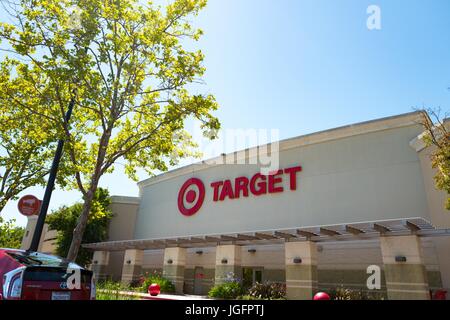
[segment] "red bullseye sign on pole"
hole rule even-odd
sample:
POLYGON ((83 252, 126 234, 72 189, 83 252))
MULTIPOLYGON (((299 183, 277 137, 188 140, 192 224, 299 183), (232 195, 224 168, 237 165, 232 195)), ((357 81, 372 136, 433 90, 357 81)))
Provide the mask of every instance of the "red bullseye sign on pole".
POLYGON ((39 212, 41 204, 41 200, 40 200, 36 197, 32 195, 27 195, 20 198, 20 199, 18 203, 18 209, 21 214, 27 216, 37 215, 39 212))

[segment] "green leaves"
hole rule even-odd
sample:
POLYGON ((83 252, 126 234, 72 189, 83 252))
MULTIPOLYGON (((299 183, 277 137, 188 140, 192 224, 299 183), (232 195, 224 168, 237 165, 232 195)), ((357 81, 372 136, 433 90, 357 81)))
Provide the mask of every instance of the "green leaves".
POLYGON ((1 97, 6 97, 2 109, 13 102, 15 112, 35 114, 34 126, 25 121, 14 122, 15 128, 30 128, 33 137, 42 137, 43 144, 39 145, 44 153, 51 151, 52 143, 62 137, 66 140, 64 153, 57 181, 60 187, 79 189, 87 201, 82 215, 88 214, 90 200, 86 195, 95 191, 102 175, 113 171, 116 161, 124 162, 125 170, 129 177, 136 180, 136 168, 144 168, 150 175, 159 170, 163 171, 183 157, 198 155, 190 135, 184 134, 184 139, 179 139, 187 119, 199 119, 205 131, 219 128, 219 122, 211 113, 219 107, 212 95, 201 94, 201 78, 205 71, 203 64, 204 57, 200 50, 187 50, 186 44, 197 41, 202 33, 189 22, 206 4, 206 0, 174 0, 163 9, 150 2, 144 5, 139 0, 20 0, 20 8, 15 14, 16 24, 0 24, 0 38, 4 47, 15 51, 10 58, 5 60, 4 80, 0 92, 1 97), (69 125, 63 119, 69 100, 76 94, 76 104, 69 125), (77 27, 73 27, 73 11, 79 18, 77 27), (197 93, 192 95, 187 88, 197 93))
POLYGON ((12 59, 5 59, 0 66, 0 126, 3 130, 0 130, 0 212, 8 201, 16 198, 20 192, 31 186, 44 184, 44 177, 47 173, 52 160, 58 134, 58 130, 43 119, 53 117, 47 110, 40 106, 48 102, 45 94, 49 92, 40 82, 38 76, 24 64, 12 59))
POLYGON ((425 110, 421 110, 421 123, 425 130, 422 138, 427 147, 431 147, 430 157, 432 168, 435 169, 435 174, 434 179, 436 188, 447 193, 447 198, 445 204, 445 209, 450 210, 450 128, 450 123, 447 117, 442 118, 440 115, 440 110, 429 109, 425 110))
MULTIPOLYGON (((205 71, 202 65, 204 57, 200 50, 190 52, 184 49, 181 40, 190 39, 197 40, 202 33, 187 22, 190 16, 195 16, 206 5, 206 1, 194 0, 175 0, 163 10, 150 3, 144 6, 135 0, 121 1, 83 0, 65 1, 45 0, 21 0, 22 10, 17 13, 23 23, 18 27, 4 23, 0 25, 0 38, 13 47, 17 54, 28 61, 10 59, 7 68, 14 77, 8 77, 2 90, 2 97, 10 97, 4 106, 15 100, 14 109, 34 113, 44 127, 53 140, 64 136, 66 140, 66 157, 62 166, 67 176, 78 176, 77 179, 58 177, 60 185, 70 188, 87 189, 96 166, 100 165, 102 173, 108 172, 118 158, 126 160, 126 170, 133 179, 136 166, 142 166, 148 171, 167 169, 161 157, 177 155, 181 157, 196 154, 187 150, 195 143, 172 141, 170 137, 183 128, 185 119, 191 116, 202 121, 205 130, 218 128, 220 122, 209 113, 219 107, 211 95, 190 96, 185 87, 198 81, 205 71), (77 88, 77 104, 70 125, 64 124, 62 119, 74 88, 77 88), (74 11, 79 18, 80 28, 71 28, 74 11), (108 152, 99 159, 99 150, 102 146, 108 152)), ((43 131, 35 127, 37 136, 44 136, 43 131)), ((21 126, 29 126, 21 121, 21 126)))
MULTIPOLYGON (((112 216, 112 214, 109 208, 110 202, 109 192, 105 189, 99 188, 96 193, 93 201, 87 226, 83 238, 83 243, 91 243, 103 241, 107 239, 108 223, 112 216)), ((83 203, 77 203, 68 207, 64 206, 55 211, 47 217, 46 224, 47 222, 51 230, 57 230, 57 254, 61 256, 66 256, 72 240, 72 234, 73 230, 77 224, 78 219, 82 211, 83 203)), ((87 250, 81 249, 77 262, 83 265, 89 264, 93 253, 87 250)))
POLYGON ((14 225, 16 224, 14 219, 5 222, 0 216, 0 248, 9 248, 16 249, 20 248, 22 239, 24 234, 25 229, 14 225))

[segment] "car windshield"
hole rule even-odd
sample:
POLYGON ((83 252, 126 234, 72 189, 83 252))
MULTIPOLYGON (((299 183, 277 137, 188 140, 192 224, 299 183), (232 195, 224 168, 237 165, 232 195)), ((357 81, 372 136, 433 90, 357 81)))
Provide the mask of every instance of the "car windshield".
POLYGON ((56 256, 48 255, 40 253, 13 252, 9 252, 8 254, 19 262, 25 265, 29 266, 33 265, 52 266, 59 266, 67 264, 65 260, 56 256))

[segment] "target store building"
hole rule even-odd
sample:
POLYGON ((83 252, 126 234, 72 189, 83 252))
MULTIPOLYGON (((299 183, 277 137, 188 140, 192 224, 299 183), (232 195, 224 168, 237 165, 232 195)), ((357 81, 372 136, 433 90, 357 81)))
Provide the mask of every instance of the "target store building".
MULTIPOLYGON (((429 299, 431 292, 450 287, 450 213, 444 209, 446 194, 435 189, 429 156, 433 149, 425 146, 421 138, 420 113, 409 113, 328 130, 279 141, 279 169, 265 176, 257 164, 210 164, 202 162, 177 169, 139 182, 139 198, 113 196, 112 208, 114 216, 109 226, 109 241, 83 245, 95 252, 92 267, 98 277, 132 282, 145 273, 160 272, 174 283, 178 293, 206 295, 212 286, 234 278, 249 286, 256 282, 272 281, 286 284, 288 299, 310 299, 317 290, 329 290, 340 287, 374 292, 388 299, 429 299), (380 288, 367 287, 367 280, 376 270, 380 271, 380 288)), ((250 157, 252 150, 226 155, 250 157)))

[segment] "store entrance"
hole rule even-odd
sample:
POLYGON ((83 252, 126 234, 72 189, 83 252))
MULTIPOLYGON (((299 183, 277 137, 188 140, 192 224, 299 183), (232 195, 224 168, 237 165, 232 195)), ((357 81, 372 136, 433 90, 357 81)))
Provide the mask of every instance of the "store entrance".
POLYGON ((262 283, 263 279, 263 268, 261 267, 244 267, 243 270, 243 280, 242 285, 243 283, 244 288, 248 288, 252 287, 255 283, 262 283))
POLYGON ((194 276, 194 295, 202 295, 203 293, 203 285, 204 271, 203 267, 195 267, 194 276))

